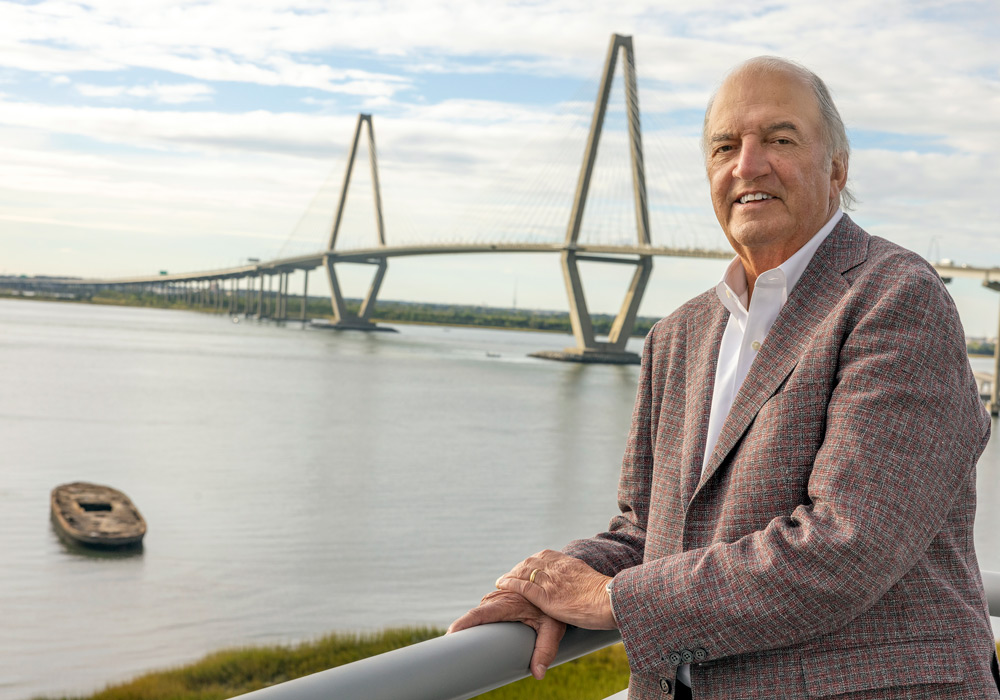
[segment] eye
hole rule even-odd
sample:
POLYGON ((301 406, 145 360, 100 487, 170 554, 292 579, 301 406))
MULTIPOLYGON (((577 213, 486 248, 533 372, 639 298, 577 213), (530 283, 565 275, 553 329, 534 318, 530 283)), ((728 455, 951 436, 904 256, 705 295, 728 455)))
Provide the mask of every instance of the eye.
POLYGON ((793 142, 789 139, 784 137, 780 137, 775 139, 774 138, 774 142, 778 144, 785 145, 789 145, 793 142))

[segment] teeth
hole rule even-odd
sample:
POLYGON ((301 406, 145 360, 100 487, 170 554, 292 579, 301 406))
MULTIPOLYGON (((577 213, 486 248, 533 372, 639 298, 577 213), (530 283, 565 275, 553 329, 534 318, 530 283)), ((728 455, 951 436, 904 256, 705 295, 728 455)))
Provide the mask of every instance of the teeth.
POLYGON ((766 199, 770 199, 773 197, 767 194, 761 193, 757 193, 753 194, 747 194, 740 198, 739 202, 744 204, 750 201, 758 201, 766 199))

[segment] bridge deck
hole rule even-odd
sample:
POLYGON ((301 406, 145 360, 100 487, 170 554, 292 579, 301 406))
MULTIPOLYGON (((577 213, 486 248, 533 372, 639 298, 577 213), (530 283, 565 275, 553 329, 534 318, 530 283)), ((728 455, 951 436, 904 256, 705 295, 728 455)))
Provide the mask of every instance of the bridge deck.
MULTIPOLYGON (((700 258, 705 259, 731 259, 734 254, 729 250, 648 246, 623 246, 578 244, 570 246, 560 243, 485 243, 463 244, 444 243, 438 244, 403 245, 346 250, 330 250, 233 267, 184 273, 150 275, 118 278, 67 280, 61 283, 75 285, 138 284, 219 280, 312 269, 322 266, 326 256, 335 262, 364 263, 396 257, 482 253, 558 253, 571 250, 579 255, 700 258)), ((1000 267, 986 268, 948 263, 932 263, 935 268, 944 278, 961 277, 981 278, 986 282, 1000 280, 1000 267)))

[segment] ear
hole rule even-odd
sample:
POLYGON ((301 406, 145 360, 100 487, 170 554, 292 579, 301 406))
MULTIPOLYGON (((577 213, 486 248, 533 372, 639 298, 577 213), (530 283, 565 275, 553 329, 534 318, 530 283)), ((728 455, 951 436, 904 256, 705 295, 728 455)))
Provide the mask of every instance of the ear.
POLYGON ((837 196, 845 189, 848 175, 848 154, 838 153, 833 156, 830 170, 831 186, 836 188, 837 196))

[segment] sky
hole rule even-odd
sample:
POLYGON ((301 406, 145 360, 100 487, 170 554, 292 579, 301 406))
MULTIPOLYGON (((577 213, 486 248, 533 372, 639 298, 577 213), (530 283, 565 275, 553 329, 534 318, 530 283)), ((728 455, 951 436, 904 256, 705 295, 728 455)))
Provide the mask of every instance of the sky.
MULTIPOLYGON (((771 54, 798 60, 829 84, 852 139, 850 180, 860 202, 851 216, 866 229, 928 257, 979 266, 1000 265, 1000 241, 991 205, 1000 155, 1000 4, 995 0, 842 0, 836 3, 784 0, 751 5, 709 0, 578 2, 563 0, 398 0, 374 1, 125 0, 0 2, 0 273, 113 277, 214 269, 325 248, 359 112, 373 115, 387 243, 559 241, 563 239, 603 63, 613 32, 634 37, 654 245, 723 249, 727 245, 713 217, 697 140, 707 99, 729 68, 754 55, 771 54)), ((511 254, 392 258, 380 298, 566 310, 565 288, 556 255, 511 254)), ((623 243, 635 241, 619 71, 584 222, 583 240, 623 243)), ((726 262, 658 257, 639 313, 660 317, 718 281, 726 262)), ((338 248, 375 243, 368 153, 361 151, 354 166, 338 248)), ((969 335, 996 336, 1000 297, 969 280, 951 286, 969 335)), ((582 270, 591 309, 616 311, 626 283, 626 267, 593 264, 582 270)), ((347 296, 362 296, 371 270, 347 265, 341 274, 347 296)), ((319 294, 326 282, 313 273, 309 292, 319 294)))

